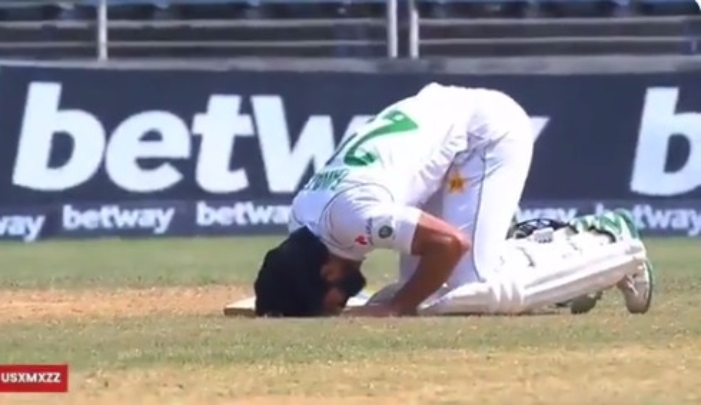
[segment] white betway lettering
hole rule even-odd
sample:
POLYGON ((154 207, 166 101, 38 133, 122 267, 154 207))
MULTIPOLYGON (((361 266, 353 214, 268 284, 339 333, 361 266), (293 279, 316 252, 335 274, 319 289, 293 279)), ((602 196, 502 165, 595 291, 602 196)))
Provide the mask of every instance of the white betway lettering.
MULTIPOLYGON (((144 111, 125 117, 110 134, 96 115, 84 109, 68 109, 61 106, 62 84, 54 82, 32 82, 29 86, 25 104, 18 149, 13 172, 13 184, 31 189, 45 191, 62 191, 77 187, 93 178, 103 164, 110 180, 123 190, 136 193, 147 193, 171 189, 184 179, 184 174, 174 165, 176 161, 196 158, 195 181, 205 191, 215 194, 234 193, 250 187, 246 168, 230 168, 237 139, 258 137, 270 191, 274 193, 291 193, 296 190, 310 165, 315 170, 319 170, 334 151, 334 125, 330 115, 310 115, 297 137, 291 136, 282 98, 277 95, 254 95, 250 97, 252 114, 242 113, 242 105, 247 98, 234 94, 215 94, 210 96, 205 111, 194 115, 190 127, 187 120, 171 112, 159 110, 144 111), (50 159, 54 137, 59 133, 71 136, 74 146, 68 159, 60 166, 50 165, 50 159), (200 137, 200 147, 196 157, 192 137, 200 137), (158 163, 147 168, 139 163, 145 159, 158 163), (143 137, 148 133, 159 133, 158 139, 143 137), (296 139, 294 147, 289 139, 296 139)), ((346 129, 346 134, 370 117, 366 114, 352 117, 346 129)))
POLYGON ((578 214, 578 210, 575 208, 547 207, 541 208, 527 208, 521 209, 517 216, 520 221, 525 220, 539 218, 549 218, 564 222, 568 222, 574 219, 578 214))
POLYGON ((287 225, 290 213, 290 205, 264 205, 256 204, 250 201, 242 202, 238 202, 226 205, 216 205, 202 201, 197 203, 196 212, 196 221, 198 226, 240 226, 263 225, 287 225))
POLYGON ((550 120, 550 118, 546 116, 531 116, 530 119, 533 134, 536 141, 538 140, 547 126, 550 120))
POLYGON ((5 236, 19 238, 26 242, 36 241, 42 231, 46 218, 44 215, 30 216, 32 215, 7 215, 3 216, 0 216, 0 237, 5 236))
MULTIPOLYGON (((314 172, 320 171, 335 149, 334 140, 334 134, 332 118, 327 115, 313 115, 309 117, 302 129, 294 147, 292 147, 282 98, 278 96, 253 96, 251 99, 267 178, 270 191, 274 193, 287 193, 296 191, 311 162, 314 172)), ((350 125, 358 125, 364 117, 353 117, 345 134, 351 131, 350 125)))
MULTIPOLYGON (((655 208, 646 204, 639 204, 632 207, 631 212, 636 223, 642 230, 649 229, 672 230, 686 232, 686 235, 692 237, 701 235, 701 210, 686 208, 673 208, 665 209, 655 208)), ((605 209, 602 204, 597 204, 597 212, 601 212, 605 209)))
MULTIPOLYGON (((41 191, 63 191, 78 187, 92 179, 103 166, 107 177, 118 187, 132 193, 150 193, 173 188, 185 179, 185 175, 175 163, 191 159, 195 160, 194 180, 201 189, 212 194, 228 194, 246 190, 250 186, 247 168, 232 163, 232 157, 240 139, 257 137, 270 192, 288 194, 296 191, 308 170, 318 171, 332 154, 336 146, 335 126, 331 115, 312 114, 307 118, 296 137, 290 131, 283 98, 278 95, 252 95, 248 98, 237 94, 212 94, 204 110, 191 117, 181 117, 170 111, 158 110, 143 111, 124 117, 110 134, 98 116, 86 109, 66 108, 61 105, 62 83, 36 81, 29 84, 22 120, 18 148, 12 176, 14 185, 41 191), (67 159, 59 166, 50 163, 54 138, 59 134, 70 136, 73 146, 67 159), (251 113, 243 113, 242 106, 250 98, 251 113), (199 138, 199 152, 195 148, 193 137, 199 138), (140 164, 147 159, 151 164, 147 167, 140 164), (144 137, 155 132, 159 137, 144 137)), ((373 115, 359 114, 352 117, 345 128, 344 137, 349 135, 360 125, 370 119, 373 115)), ((549 122, 549 117, 536 116, 530 120, 537 139, 549 122)))
MULTIPOLYGON (((679 208, 660 208, 647 204, 636 204, 626 207, 630 211, 637 226, 643 231, 647 230, 656 231, 673 231, 678 234, 693 237, 701 236, 701 209, 685 207, 679 208)), ((578 216, 592 213, 597 215, 609 210, 617 208, 600 203, 596 203, 592 210, 581 211, 576 207, 556 206, 546 206, 523 208, 517 213, 517 219, 521 221, 536 218, 549 218, 567 222, 578 216)))
POLYGON ((644 101, 630 184, 631 191, 641 194, 659 196, 672 196, 690 192, 701 186, 701 126, 701 113, 678 111, 677 106, 679 95, 679 87, 655 87, 647 90, 644 101), (689 145, 689 153, 682 165, 673 172, 667 169, 669 151, 673 137, 680 137, 689 145))
POLYGON ((111 229, 150 229, 155 234, 161 235, 167 232, 173 219, 175 212, 175 208, 136 208, 130 209, 121 207, 117 205, 105 205, 95 209, 89 209, 81 210, 71 205, 63 205, 62 218, 63 228, 67 230, 77 230, 81 229, 88 230, 111 229))

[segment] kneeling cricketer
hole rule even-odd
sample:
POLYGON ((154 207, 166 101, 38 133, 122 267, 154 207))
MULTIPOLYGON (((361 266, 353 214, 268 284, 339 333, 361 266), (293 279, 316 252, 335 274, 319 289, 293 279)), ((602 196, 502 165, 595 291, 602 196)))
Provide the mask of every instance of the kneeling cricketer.
POLYGON ((618 286, 623 291, 629 312, 646 312, 650 305, 651 276, 645 249, 627 215, 612 212, 607 218, 589 218, 566 228, 540 230, 524 238, 507 240, 506 236, 519 203, 531 164, 534 140, 529 117, 517 102, 500 91, 450 86, 431 83, 412 96, 392 104, 346 139, 319 173, 315 174, 292 201, 289 237, 266 254, 254 286, 256 315, 301 317, 340 315, 349 299, 360 292, 367 283, 360 268, 367 255, 375 249, 390 249, 400 253, 399 281, 379 292, 367 305, 347 309, 347 314, 376 317, 468 313, 493 314, 519 314, 618 286))

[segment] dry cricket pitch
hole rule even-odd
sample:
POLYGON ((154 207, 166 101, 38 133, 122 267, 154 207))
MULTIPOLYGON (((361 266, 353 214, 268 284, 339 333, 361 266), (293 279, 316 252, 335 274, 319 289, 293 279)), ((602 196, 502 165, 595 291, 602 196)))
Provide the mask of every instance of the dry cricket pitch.
MULTIPOLYGON (((221 306, 251 293, 249 286, 261 253, 274 239, 238 239, 80 242, 27 245, 2 244, 3 260, 0 277, 0 363, 68 363, 71 368, 71 393, 59 395, 0 395, 0 404, 159 404, 321 404, 478 404, 483 405, 510 404, 646 404, 701 404, 701 298, 698 290, 701 285, 701 250, 693 240, 652 240, 648 244, 658 272, 656 301, 650 315, 628 316, 612 290, 592 313, 584 316, 550 315, 532 317, 365 320, 334 319, 285 321, 225 318, 221 306)), ((395 263, 384 255, 366 266, 375 284, 387 280, 395 263)))

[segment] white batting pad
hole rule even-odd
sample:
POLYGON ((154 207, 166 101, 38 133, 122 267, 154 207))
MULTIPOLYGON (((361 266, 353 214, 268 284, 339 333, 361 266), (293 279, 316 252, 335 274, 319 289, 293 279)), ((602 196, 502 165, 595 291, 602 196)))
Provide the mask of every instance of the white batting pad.
POLYGON ((613 243, 607 240, 603 236, 584 233, 556 239, 548 243, 539 243, 527 240, 518 240, 508 245, 513 251, 502 269, 489 280, 479 283, 473 283, 458 287, 430 302, 424 303, 419 310, 422 315, 477 314, 519 314, 569 300, 582 295, 597 292, 611 287, 625 277, 642 271, 646 255, 645 246, 638 240, 623 240, 613 243))

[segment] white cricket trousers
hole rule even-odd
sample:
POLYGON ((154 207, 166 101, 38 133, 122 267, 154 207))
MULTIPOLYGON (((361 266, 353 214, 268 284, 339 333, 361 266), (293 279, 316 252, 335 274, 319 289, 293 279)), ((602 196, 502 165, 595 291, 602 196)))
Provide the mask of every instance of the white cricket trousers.
MULTIPOLYGON (((493 91, 484 91, 477 102, 481 107, 468 128, 468 151, 455 159, 442 187, 429 200, 423 208, 427 212, 443 219, 463 232, 472 243, 472 249, 464 255, 454 270, 446 286, 450 290, 466 283, 488 280, 501 263, 501 257, 512 218, 517 211, 531 164, 534 142, 534 137, 529 116, 518 103, 504 93, 493 91)), ((400 282, 405 282, 416 269, 418 258, 403 254, 400 258, 400 282)))

